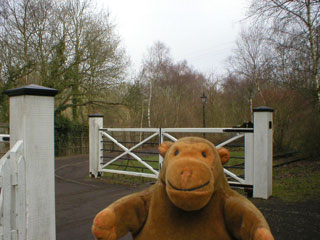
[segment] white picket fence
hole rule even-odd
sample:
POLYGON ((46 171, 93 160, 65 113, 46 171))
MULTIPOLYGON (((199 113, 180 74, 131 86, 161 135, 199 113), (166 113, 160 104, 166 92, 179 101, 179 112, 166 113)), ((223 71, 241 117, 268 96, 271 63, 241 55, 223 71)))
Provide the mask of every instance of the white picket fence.
POLYGON ((26 206, 25 165, 25 160, 23 154, 23 140, 18 140, 13 148, 8 151, 0 160, 0 186, 1 190, 0 197, 0 240, 24 240, 26 231, 26 206))

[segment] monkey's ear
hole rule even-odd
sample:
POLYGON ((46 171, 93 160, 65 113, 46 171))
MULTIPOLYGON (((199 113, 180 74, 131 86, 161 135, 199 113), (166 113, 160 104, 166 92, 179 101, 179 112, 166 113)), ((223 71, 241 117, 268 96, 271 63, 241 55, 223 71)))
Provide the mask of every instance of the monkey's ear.
POLYGON ((171 146, 172 146, 173 142, 167 141, 166 141, 162 143, 161 144, 158 148, 158 150, 161 156, 164 157, 165 157, 166 152, 168 151, 171 146))
POLYGON ((222 165, 223 165, 228 162, 229 158, 230 160, 230 155, 229 151, 225 148, 222 147, 218 149, 217 150, 221 160, 222 165))

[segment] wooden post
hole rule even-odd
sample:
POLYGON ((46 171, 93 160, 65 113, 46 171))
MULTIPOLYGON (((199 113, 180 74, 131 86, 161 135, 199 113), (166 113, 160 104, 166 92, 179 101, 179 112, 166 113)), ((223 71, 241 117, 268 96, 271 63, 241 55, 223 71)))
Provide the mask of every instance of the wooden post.
MULTIPOLYGON (((164 137, 162 133, 162 129, 160 127, 159 130, 159 147, 164 141, 164 137)), ((160 174, 160 170, 161 170, 164 158, 160 155, 160 152, 159 154, 159 172, 160 174)))
POLYGON ((272 194, 272 177, 273 145, 272 141, 273 137, 273 120, 273 109, 266 107, 258 107, 253 110, 254 114, 254 162, 253 197, 258 198, 268 199, 272 194))
POLYGON ((54 163, 54 97, 58 92, 57 90, 32 84, 27 86, 6 91, 7 94, 10 98, 10 148, 12 148, 18 140, 23 140, 23 152, 25 160, 26 208, 26 240, 56 240, 55 205, 55 186, 54 163))
POLYGON ((245 148, 245 175, 244 173, 245 179, 245 183, 253 185, 254 173, 254 151, 253 153, 254 145, 254 138, 252 133, 245 133, 245 138, 244 142, 245 148))
POLYGON ((92 177, 98 177, 99 175, 99 165, 102 160, 101 157, 103 156, 101 148, 102 149, 103 148, 102 137, 99 131, 99 129, 103 128, 103 115, 99 114, 91 114, 87 117, 89 117, 89 176, 92 177))

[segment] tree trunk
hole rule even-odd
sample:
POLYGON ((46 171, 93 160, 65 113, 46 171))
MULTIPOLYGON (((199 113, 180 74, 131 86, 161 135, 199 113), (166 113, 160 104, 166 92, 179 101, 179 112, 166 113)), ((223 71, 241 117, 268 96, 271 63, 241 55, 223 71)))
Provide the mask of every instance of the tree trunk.
MULTIPOLYGON (((141 115, 140 124, 140 128, 143 128, 143 122, 144 108, 144 100, 142 100, 141 109, 141 115)), ((143 141, 142 140, 142 132, 140 132, 139 137, 139 142, 143 141)))
POLYGON ((151 125, 151 109, 152 93, 152 81, 150 81, 149 93, 148 106, 148 126, 150 129, 151 125))
POLYGON ((317 97, 317 106, 320 113, 320 88, 319 84, 318 67, 318 62, 319 58, 318 53, 316 48, 315 39, 311 17, 311 4, 310 0, 308 0, 306 4, 307 4, 307 25, 309 32, 309 41, 311 50, 312 60, 312 74, 315 88, 317 97))

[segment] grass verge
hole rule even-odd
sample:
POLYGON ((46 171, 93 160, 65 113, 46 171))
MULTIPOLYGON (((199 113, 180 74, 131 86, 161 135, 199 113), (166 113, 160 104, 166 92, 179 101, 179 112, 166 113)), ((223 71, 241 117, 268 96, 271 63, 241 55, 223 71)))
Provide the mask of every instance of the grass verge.
POLYGON ((320 199, 320 159, 316 160, 306 160, 294 163, 277 168, 274 169, 273 174, 273 196, 282 199, 283 201, 290 202, 306 201, 316 199, 320 199))
MULTIPOLYGON (((273 196, 287 202, 291 202, 306 201, 316 199, 320 199, 320 158, 316 160, 305 160, 282 166, 274 169, 273 172, 273 196)), ((148 179, 140 177, 136 177, 116 174, 104 173, 104 179, 109 182, 114 183, 123 183, 132 185, 156 181, 153 179, 148 179)), ((116 166, 110 166, 111 169, 135 171, 150 173, 150 170, 146 169, 138 169, 143 166, 136 161, 122 161, 122 167, 116 166)), ((158 156, 156 155, 142 157, 145 160, 154 161, 149 163, 154 169, 158 169, 158 162, 157 164, 158 156)), ((229 161, 226 165, 231 165, 240 164, 244 160, 235 158, 229 161)), ((243 157, 243 151, 232 151, 230 156, 243 157)), ((237 175, 243 175, 243 169, 229 169, 237 175)))

